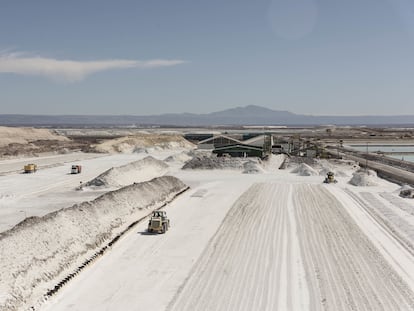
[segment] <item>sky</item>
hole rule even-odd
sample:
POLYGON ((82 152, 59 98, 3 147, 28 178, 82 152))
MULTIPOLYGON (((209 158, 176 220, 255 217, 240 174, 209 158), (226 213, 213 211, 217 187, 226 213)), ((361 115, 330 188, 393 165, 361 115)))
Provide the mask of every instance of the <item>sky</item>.
POLYGON ((301 114, 322 115, 414 115, 414 2, 410 0, 216 0, 150 0, 83 0, 59 1, 1 0, 0 5, 0 114, 34 114, 145 115, 167 113, 207 113, 241 106, 254 105, 301 114))

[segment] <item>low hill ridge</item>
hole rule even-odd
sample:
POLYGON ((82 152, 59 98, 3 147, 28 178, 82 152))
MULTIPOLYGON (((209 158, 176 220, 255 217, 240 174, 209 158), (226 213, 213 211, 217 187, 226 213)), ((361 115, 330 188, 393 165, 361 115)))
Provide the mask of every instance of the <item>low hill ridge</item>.
POLYGON ((148 125, 169 126, 203 126, 226 125, 284 125, 288 126, 307 125, 324 125, 328 124, 339 125, 405 125, 414 124, 414 115, 403 115, 381 116, 372 115, 358 116, 326 116, 304 115, 292 113, 288 111, 276 110, 254 105, 250 105, 243 107, 237 107, 215 112, 204 114, 180 113, 170 113, 166 114, 142 116, 120 115, 6 115, 0 115, 0 125, 23 126, 69 126, 80 125, 103 126, 118 126, 127 125, 144 126, 148 125))

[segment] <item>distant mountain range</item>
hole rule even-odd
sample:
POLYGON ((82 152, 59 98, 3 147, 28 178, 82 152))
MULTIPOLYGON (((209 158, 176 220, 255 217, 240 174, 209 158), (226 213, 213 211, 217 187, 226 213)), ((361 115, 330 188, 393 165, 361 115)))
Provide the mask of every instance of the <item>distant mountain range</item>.
POLYGON ((253 105, 243 107, 239 107, 206 114, 193 114, 189 113, 169 114, 165 114, 144 116, 110 115, 30 115, 4 114, 0 115, 0 125, 19 126, 134 126, 223 126, 227 125, 231 126, 248 125, 291 126, 322 125, 365 125, 369 126, 380 125, 414 125, 414 115, 374 116, 376 115, 360 116, 319 116, 295 114, 287 111, 279 111, 253 105))

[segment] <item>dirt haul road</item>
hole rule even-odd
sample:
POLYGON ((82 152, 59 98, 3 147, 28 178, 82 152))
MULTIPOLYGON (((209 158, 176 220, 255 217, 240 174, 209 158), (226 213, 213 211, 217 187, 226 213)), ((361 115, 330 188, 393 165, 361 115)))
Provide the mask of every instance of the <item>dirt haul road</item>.
MULTIPOLYGON (((166 235, 144 235, 145 224, 140 224, 134 232, 126 236, 104 257, 72 282, 61 292, 44 306, 44 310, 163 310, 175 311, 190 310, 287 310, 414 310, 414 296, 411 283, 391 266, 381 251, 393 249, 389 247, 380 251, 359 225, 361 218, 356 223, 361 208, 341 189, 333 185, 275 182, 269 181, 256 183, 251 187, 240 178, 230 183, 213 182, 202 185, 202 189, 194 188, 171 204, 167 210, 174 225, 166 235), (238 199, 236 193, 243 193, 238 199)), ((413 271, 412 254, 405 258, 398 251, 392 253, 403 262, 408 258, 407 271, 413 271)), ((399 243, 388 236, 377 235, 373 238, 380 238, 382 244, 394 246, 399 243)), ((377 225, 365 216, 366 228, 374 229, 377 225)))

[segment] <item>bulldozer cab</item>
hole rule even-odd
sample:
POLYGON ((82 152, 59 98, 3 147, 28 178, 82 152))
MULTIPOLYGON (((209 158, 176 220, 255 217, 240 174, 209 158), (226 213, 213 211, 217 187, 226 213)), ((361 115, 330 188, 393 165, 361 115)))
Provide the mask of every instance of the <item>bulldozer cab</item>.
POLYGON ((152 214, 153 219, 155 217, 167 218, 166 217, 166 212, 164 211, 154 211, 152 214))

